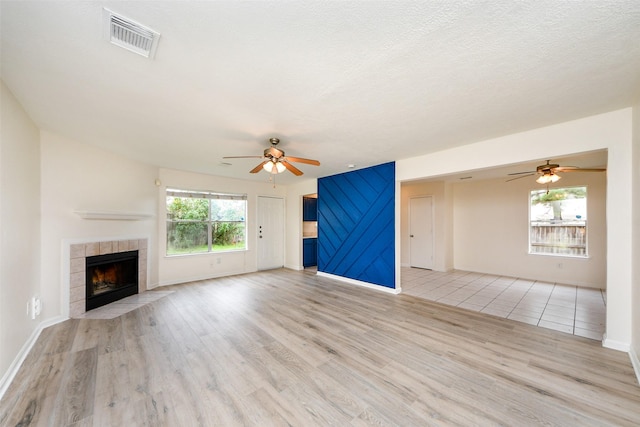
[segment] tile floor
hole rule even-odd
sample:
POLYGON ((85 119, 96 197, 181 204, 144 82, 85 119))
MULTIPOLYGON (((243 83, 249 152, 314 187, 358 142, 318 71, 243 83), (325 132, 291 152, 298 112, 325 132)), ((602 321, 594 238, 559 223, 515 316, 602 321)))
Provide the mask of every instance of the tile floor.
POLYGON ((130 296, 95 309, 89 311, 77 317, 77 318, 100 319, 112 319, 157 300, 174 292, 175 291, 147 291, 142 293, 130 296))
POLYGON ((601 341, 605 330, 605 320, 606 292, 601 290, 501 276, 461 271, 455 271, 446 273, 414 268, 402 267, 402 292, 411 295, 445 304, 502 317, 601 341))

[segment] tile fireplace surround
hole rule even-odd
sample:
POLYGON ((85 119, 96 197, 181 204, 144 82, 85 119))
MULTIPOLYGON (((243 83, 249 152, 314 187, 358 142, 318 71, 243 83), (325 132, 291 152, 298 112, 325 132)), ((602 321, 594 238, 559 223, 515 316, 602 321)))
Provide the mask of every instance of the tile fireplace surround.
POLYGON ((138 250, 138 275, 139 279, 138 292, 143 294, 147 289, 147 257, 148 239, 144 239, 99 241, 95 242, 70 244, 69 310, 69 317, 74 318, 80 317, 86 312, 85 308, 86 286, 86 257, 98 255, 103 255, 129 251, 138 250))

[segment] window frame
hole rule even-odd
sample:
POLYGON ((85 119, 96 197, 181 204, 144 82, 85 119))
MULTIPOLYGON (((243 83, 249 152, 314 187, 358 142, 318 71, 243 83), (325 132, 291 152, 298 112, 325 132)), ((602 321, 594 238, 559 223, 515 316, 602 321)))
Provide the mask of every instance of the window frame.
POLYGON ((165 243, 166 241, 165 254, 166 257, 184 256, 214 254, 234 252, 248 251, 247 231, 248 194, 227 193, 214 191, 197 191, 174 188, 167 188, 165 192, 165 243), (218 223, 239 222, 240 221, 221 221, 212 218, 212 204, 214 200, 244 200, 244 213, 242 222, 243 226, 243 239, 244 243, 243 247, 230 249, 215 250, 212 233, 214 229, 214 223, 218 223), (173 253, 169 253, 169 222, 176 223, 191 223, 206 224, 207 232, 207 250, 198 252, 173 253), (206 219, 169 220, 168 197, 188 199, 207 199, 208 203, 206 219))
MULTIPOLYGON (((585 259, 589 258, 589 246, 588 241, 589 235, 588 228, 588 212, 589 210, 588 205, 589 193, 587 185, 568 185, 544 190, 545 191, 566 189, 579 188, 583 188, 585 192, 585 218, 582 220, 584 232, 584 254, 578 254, 557 253, 549 252, 537 252, 533 250, 536 246, 532 246, 532 205, 531 200, 534 192, 541 192, 537 189, 529 190, 528 195, 528 224, 527 228, 528 240, 528 255, 536 255, 581 259, 585 259)), ((551 246, 554 247, 562 247, 561 245, 551 246)))

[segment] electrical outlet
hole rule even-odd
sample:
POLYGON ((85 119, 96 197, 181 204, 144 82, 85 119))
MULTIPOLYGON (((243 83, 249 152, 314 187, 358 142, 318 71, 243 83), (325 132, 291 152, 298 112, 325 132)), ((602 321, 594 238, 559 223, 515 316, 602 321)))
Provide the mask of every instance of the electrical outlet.
POLYGON ((27 306, 27 316, 31 315, 30 316, 31 319, 34 320, 36 319, 36 316, 40 315, 41 311, 41 301, 38 296, 34 297, 33 297, 28 301, 27 306))

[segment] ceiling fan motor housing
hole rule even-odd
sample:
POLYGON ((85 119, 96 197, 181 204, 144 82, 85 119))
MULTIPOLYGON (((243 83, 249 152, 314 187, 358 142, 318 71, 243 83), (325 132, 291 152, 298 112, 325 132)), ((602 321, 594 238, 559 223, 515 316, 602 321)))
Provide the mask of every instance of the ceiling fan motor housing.
POLYGON ((545 173, 551 173, 553 170, 554 169, 559 167, 559 164, 551 164, 547 163, 547 164, 539 166, 536 168, 538 173, 544 174, 545 173))
POLYGON ((273 158, 278 159, 282 157, 284 157, 284 151, 278 149, 273 146, 264 150, 264 158, 275 159, 273 158))

